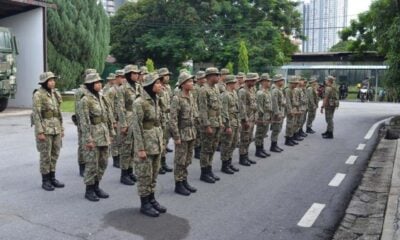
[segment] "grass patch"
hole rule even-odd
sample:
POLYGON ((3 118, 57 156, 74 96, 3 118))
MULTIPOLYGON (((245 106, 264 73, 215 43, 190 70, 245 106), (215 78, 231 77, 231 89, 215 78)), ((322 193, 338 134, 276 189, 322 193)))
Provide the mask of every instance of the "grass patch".
POLYGON ((74 96, 68 95, 62 95, 63 101, 61 105, 61 111, 64 112, 75 112, 75 101, 74 96))

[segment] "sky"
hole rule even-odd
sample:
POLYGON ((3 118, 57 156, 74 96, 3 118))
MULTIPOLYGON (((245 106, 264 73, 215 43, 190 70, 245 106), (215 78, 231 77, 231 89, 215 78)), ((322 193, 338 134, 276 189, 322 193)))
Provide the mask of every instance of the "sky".
POLYGON ((348 0, 348 15, 349 19, 353 19, 357 18, 357 14, 368 10, 370 5, 372 2, 372 0, 348 0))

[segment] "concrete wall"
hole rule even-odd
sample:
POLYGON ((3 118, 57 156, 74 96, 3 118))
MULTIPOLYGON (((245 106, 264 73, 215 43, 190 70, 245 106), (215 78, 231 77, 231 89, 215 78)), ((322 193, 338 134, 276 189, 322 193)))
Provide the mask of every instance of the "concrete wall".
POLYGON ((30 108, 32 105, 32 93, 35 88, 38 88, 38 84, 39 75, 44 71, 44 67, 43 24, 43 8, 38 8, 6 18, 0 19, 0 26, 11 28, 12 33, 16 36, 19 53, 16 59, 17 63, 17 89, 16 98, 9 101, 9 107, 30 108))

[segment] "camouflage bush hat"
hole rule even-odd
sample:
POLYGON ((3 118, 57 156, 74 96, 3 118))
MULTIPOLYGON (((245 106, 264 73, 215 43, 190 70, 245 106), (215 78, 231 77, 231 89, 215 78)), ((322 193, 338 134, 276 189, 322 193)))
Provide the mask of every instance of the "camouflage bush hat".
POLYGON ((186 82, 187 81, 191 79, 193 79, 196 77, 192 75, 187 72, 183 72, 179 75, 178 80, 178 86, 180 86, 186 82))
POLYGON ((110 73, 108 77, 107 76, 107 80, 115 80, 116 79, 116 75, 114 73, 110 73))
POLYGON ((238 78, 243 77, 241 78, 245 78, 245 73, 241 72, 237 72, 239 73, 235 76, 238 78))
POLYGON ((124 76, 124 70, 120 69, 121 70, 116 70, 115 74, 117 78, 119 76, 124 76))
POLYGON ((102 80, 99 74, 97 73, 91 73, 87 75, 86 74, 85 81, 84 83, 87 84, 93 83, 97 82, 102 81, 102 80))
POLYGON ((233 75, 227 75, 225 79, 225 83, 227 84, 232 83, 236 83, 237 81, 236 77, 233 75))
POLYGON ((205 73, 206 77, 210 75, 221 75, 218 69, 214 67, 210 67, 206 69, 205 73))
POLYGON ((309 79, 308 83, 311 84, 317 82, 317 79, 313 77, 309 79))
POLYGON ((229 69, 225 68, 222 68, 221 71, 221 75, 226 75, 230 74, 230 73, 229 69))
POLYGON ((206 76, 205 72, 203 71, 198 71, 196 74, 196 78, 199 79, 205 78, 206 76))
POLYGON ((160 68, 157 72, 160 77, 166 76, 167 75, 171 75, 171 74, 168 69, 169 68, 160 68))
POLYGON ((97 73, 97 71, 98 70, 94 69, 88 68, 90 69, 86 69, 84 75, 85 73, 85 76, 92 73, 97 73))
POLYGON ((183 68, 179 70, 179 73, 185 72, 189 72, 188 69, 184 68, 183 68))
POLYGON ((335 81, 336 78, 330 75, 326 77, 326 81, 327 80, 335 81))
POLYGON ((41 74, 39 78, 39 84, 44 83, 48 80, 54 78, 54 79, 59 78, 53 74, 55 73, 49 72, 45 72, 41 74))
POLYGON ((258 80, 259 78, 259 77, 258 73, 247 73, 245 81, 251 81, 258 80))
POLYGON ((157 73, 153 72, 154 73, 150 73, 146 75, 145 74, 143 85, 143 87, 149 86, 150 85, 157 81, 157 80, 161 78, 157 73))
POLYGON ((260 78, 258 82, 260 82, 266 80, 267 81, 271 81, 272 80, 269 75, 268 73, 263 73, 260 78))
POLYGON ((289 80, 288 82, 294 84, 298 84, 299 82, 298 77, 296 76, 292 76, 289 80))
POLYGON ((128 65, 124 67, 124 74, 126 74, 132 72, 136 73, 140 73, 140 71, 137 65, 128 65))
POLYGON ((283 81, 286 79, 282 76, 284 75, 278 74, 273 77, 273 82, 283 81))
POLYGON ((141 75, 145 75, 149 73, 148 68, 146 66, 142 66, 140 69, 140 73, 141 75))

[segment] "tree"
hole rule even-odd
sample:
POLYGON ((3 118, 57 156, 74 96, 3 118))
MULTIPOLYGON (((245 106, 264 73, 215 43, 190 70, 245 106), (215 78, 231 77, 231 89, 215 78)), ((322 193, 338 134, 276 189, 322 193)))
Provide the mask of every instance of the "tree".
POLYGON ((101 74, 104 68, 105 59, 108 54, 109 46, 109 36, 110 32, 109 25, 109 20, 102 6, 95 0, 82 0, 78 1, 60 0, 50 0, 57 5, 57 9, 48 8, 48 33, 48 65, 50 70, 61 76, 61 80, 56 86, 61 89, 66 89, 74 87, 82 83, 82 74, 86 68, 95 68, 101 74))
POLYGON ((230 61, 229 61, 226 66, 227 69, 229 69, 230 74, 233 74, 234 70, 234 64, 230 61))
POLYGON ((352 45, 354 41, 352 40, 349 40, 345 41, 341 41, 336 44, 335 45, 331 47, 329 51, 332 52, 343 52, 350 51, 352 45))
POLYGON ((249 66, 248 53, 245 42, 243 41, 241 41, 240 44, 238 60, 238 71, 245 72, 243 73, 248 73, 249 71, 249 66))
POLYGON ((153 60, 149 58, 146 60, 146 66, 149 72, 154 72, 155 69, 153 60))

